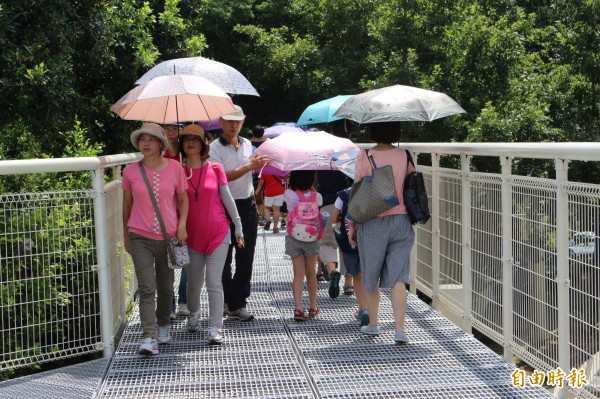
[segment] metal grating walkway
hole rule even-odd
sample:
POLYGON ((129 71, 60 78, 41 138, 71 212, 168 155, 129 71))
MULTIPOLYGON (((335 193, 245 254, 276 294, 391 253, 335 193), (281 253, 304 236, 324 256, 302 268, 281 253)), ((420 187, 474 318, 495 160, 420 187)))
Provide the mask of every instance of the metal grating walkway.
MULTIPOLYGON (((383 292, 380 314, 381 336, 374 338, 358 334, 359 323, 351 317, 356 309, 355 296, 343 296, 331 301, 327 292, 327 282, 320 283, 318 304, 322 309, 318 319, 296 324, 291 318, 294 308, 291 291, 292 270, 290 260, 284 258, 284 236, 260 230, 256 253, 252 295, 248 307, 258 318, 252 322, 224 321, 225 343, 219 347, 206 346, 204 336, 187 332, 184 318, 180 317, 172 326, 173 344, 161 347, 161 353, 148 359, 136 355, 142 331, 137 312, 129 322, 97 397, 106 398, 430 398, 436 399, 455 398, 491 399, 496 398, 555 398, 548 391, 538 386, 514 387, 510 375, 514 368, 484 345, 460 329, 413 295, 409 296, 406 329, 411 341, 408 345, 396 346, 393 342, 393 321, 389 301, 383 292)), ((202 294, 204 328, 208 317, 206 292, 202 294)))

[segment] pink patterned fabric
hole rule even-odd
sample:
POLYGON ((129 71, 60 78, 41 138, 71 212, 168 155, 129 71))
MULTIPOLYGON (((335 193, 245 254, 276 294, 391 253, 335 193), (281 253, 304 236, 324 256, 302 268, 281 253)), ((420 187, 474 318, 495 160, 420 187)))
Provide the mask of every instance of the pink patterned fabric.
MULTIPOLYGON (((132 192, 133 201, 131 213, 128 222, 128 230, 154 240, 160 240, 164 239, 147 187, 141 174, 138 162, 129 165, 124 169, 122 183, 123 190, 132 192)), ((176 235, 178 220, 177 209, 177 194, 185 192, 186 180, 184 171, 179 162, 170 159, 166 168, 156 171, 145 168, 146 173, 158 204, 167 233, 171 237, 176 235)))
POLYGON ((225 235, 229 233, 229 221, 226 216, 226 212, 220 197, 219 186, 227 186, 227 180, 223 166, 218 163, 207 162, 202 168, 192 168, 193 173, 187 184, 187 191, 189 203, 189 209, 187 221, 188 246, 196 251, 209 255, 223 242, 225 235), (195 186, 198 190, 198 200, 196 201, 195 186))

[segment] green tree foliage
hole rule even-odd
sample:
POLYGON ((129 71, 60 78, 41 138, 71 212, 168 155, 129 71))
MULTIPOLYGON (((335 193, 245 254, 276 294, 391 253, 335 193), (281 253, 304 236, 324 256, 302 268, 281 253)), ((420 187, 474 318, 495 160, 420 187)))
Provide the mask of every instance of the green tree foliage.
POLYGON ((598 55, 600 6, 596 0, 568 1, 503 0, 499 1, 451 0, 104 0, 88 3, 69 0, 27 0, 0 5, 0 21, 5 29, 0 34, 0 102, 0 130, 3 143, 18 124, 50 155, 61 154, 60 132, 70 129, 75 114, 93 142, 102 142, 108 153, 131 151, 127 135, 139 123, 121 120, 108 110, 148 68, 165 59, 201 55, 232 65, 247 76, 262 97, 240 96, 233 99, 247 109, 249 124, 296 120, 306 105, 339 94, 352 94, 392 84, 405 84, 446 92, 467 110, 467 114, 430 123, 405 123, 406 139, 414 141, 566 141, 598 140, 600 60, 598 55))
MULTIPOLYGON (((97 290, 96 273, 92 269, 95 264, 95 239, 93 225, 93 195, 90 191, 91 179, 89 172, 59 174, 30 174, 22 176, 7 176, 0 179, 0 201, 2 209, 0 216, 0 256, 2 263, 0 270, 0 301, 2 308, 0 315, 2 325, 12 333, 3 340, 0 362, 3 366, 22 363, 22 357, 41 361, 51 359, 56 354, 64 353, 75 340, 99 336, 99 299, 97 290)), ((91 143, 79 121, 75 120, 75 129, 61 134, 63 138, 63 157, 99 156, 103 145, 91 143)), ((7 131, 12 132, 15 143, 25 149, 25 155, 48 156, 37 148, 29 147, 29 142, 36 143, 31 134, 24 132, 22 123, 17 123, 7 131)), ((12 373, 0 373, 0 380, 12 373)), ((91 344, 86 350, 92 353, 95 349, 91 344)), ((7 147, 5 151, 15 150, 7 147)))
MULTIPOLYGON (((598 141, 600 124, 599 86, 600 82, 600 1, 594 0, 101 0, 90 2, 75 0, 24 0, 0 2, 0 159, 88 156, 132 151, 128 135, 140 123, 120 120, 108 108, 128 91, 145 71, 163 60, 200 55, 231 65, 248 77, 262 97, 238 96, 233 100, 245 107, 248 124, 296 120, 307 105, 340 94, 352 94, 393 84, 404 84, 445 92, 460 103, 468 113, 427 123, 404 123, 404 141, 492 142, 497 141, 598 141)), ((26 237, 3 236, 0 249, 2 259, 0 301, 7 310, 2 321, 6 325, 38 325, 38 314, 52 313, 53 322, 42 331, 33 327, 16 330, 3 344, 3 353, 16 358, 20 353, 40 354, 41 348, 29 338, 41 336, 40 342, 60 342, 67 331, 81 331, 85 324, 96 325, 97 309, 91 308, 88 277, 66 278, 94 263, 90 207, 60 197, 48 198, 48 206, 29 208, 25 192, 76 192, 89 186, 89 174, 8 176, 0 179, 0 193, 13 193, 18 200, 3 208, 15 208, 0 215, 0 227, 5 231, 20 223, 45 250, 34 257, 17 255, 26 237), (59 325, 65 308, 90 317, 82 324, 59 325), (40 278, 25 288, 22 278, 33 270, 40 278), (49 232, 60 227, 66 233, 58 238, 49 232)), ((515 173, 552 176, 552 162, 520 160, 515 166, 515 173)), ((570 178, 600 183, 600 171, 584 162, 572 165, 570 178)), ((484 171, 498 168, 498 161, 474 159, 473 168, 484 171)), ((446 157, 442 163, 456 163, 456 157, 446 157)))

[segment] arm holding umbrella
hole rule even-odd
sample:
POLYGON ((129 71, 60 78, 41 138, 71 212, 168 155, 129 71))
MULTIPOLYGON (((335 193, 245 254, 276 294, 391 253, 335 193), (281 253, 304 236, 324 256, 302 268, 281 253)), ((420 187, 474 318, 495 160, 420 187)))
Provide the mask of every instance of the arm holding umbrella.
MULTIPOLYGON (((267 156, 261 156, 254 154, 249 158, 249 162, 234 169, 228 170, 225 171, 228 181, 233 181, 238 179, 250 172, 261 168, 268 163, 269 159, 267 156)), ((218 157, 214 156, 213 157, 211 153, 211 158, 217 162, 221 162, 218 157)))

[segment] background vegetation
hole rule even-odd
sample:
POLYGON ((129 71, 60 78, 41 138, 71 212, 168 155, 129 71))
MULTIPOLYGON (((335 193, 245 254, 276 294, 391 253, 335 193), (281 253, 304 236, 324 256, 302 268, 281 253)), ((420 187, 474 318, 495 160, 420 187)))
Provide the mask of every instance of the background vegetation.
MULTIPOLYGON (((127 137, 140 123, 121 120, 108 110, 144 72, 163 60, 200 55, 228 64, 242 72, 258 90, 262 97, 240 96, 233 99, 248 113, 247 124, 295 121, 307 105, 340 94, 353 94, 397 83, 446 92, 467 110, 466 114, 427 123, 405 123, 405 141, 428 142, 598 141, 600 121, 599 85, 600 81, 600 0, 127 0, 20 0, 0 3, 0 139, 0 159, 13 159, 110 154, 133 151, 127 137)), ((88 187, 85 176, 13 176, 0 180, 0 192, 71 190, 88 187)), ((56 278, 41 282, 68 303, 83 287, 56 278)), ((600 170, 581 162, 570 169, 571 179, 600 183, 600 170)), ((78 213, 84 210, 75 208, 55 215, 35 214, 30 220, 54 223, 84 219, 78 213)), ((16 290, 1 302, 19 299, 19 264, 3 269, 1 278, 16 290)), ((552 173, 552 167, 523 160, 516 164, 517 173, 540 175, 552 173)), ((77 235, 66 237, 60 245, 92 247, 93 237, 77 235)), ((43 259, 43 265, 66 265, 70 259, 43 259)), ((6 248, 17 248, 23 237, 17 237, 1 244, 6 248)), ((27 317, 41 313, 49 303, 27 311, 27 317)), ((15 351, 15 341, 6 341, 3 352, 15 351)), ((14 308, 4 315, 11 320, 21 317, 14 308)), ((48 332, 48 339, 62 333, 59 328, 48 332)), ((0 225, 2 229, 12 221, 3 216, 0 225)), ((473 167, 484 170, 491 165, 475 163, 473 167)))
POLYGON ((338 94, 352 94, 392 84, 412 85, 448 93, 466 109, 468 114, 427 123, 406 123, 407 141, 594 141, 598 140, 600 64, 600 3, 596 0, 256 0, 101 0, 90 3, 78 0, 25 0, 0 4, 0 54, 0 155, 4 160, 31 156, 29 148, 43 148, 53 156, 61 155, 65 142, 60 132, 72 129, 76 116, 93 142, 103 143, 106 154, 130 151, 127 136, 139 124, 121 120, 108 110, 144 72, 162 60, 200 55, 229 64, 241 71, 258 90, 262 97, 239 96, 233 100, 246 108, 249 124, 296 120, 307 105, 338 94))

